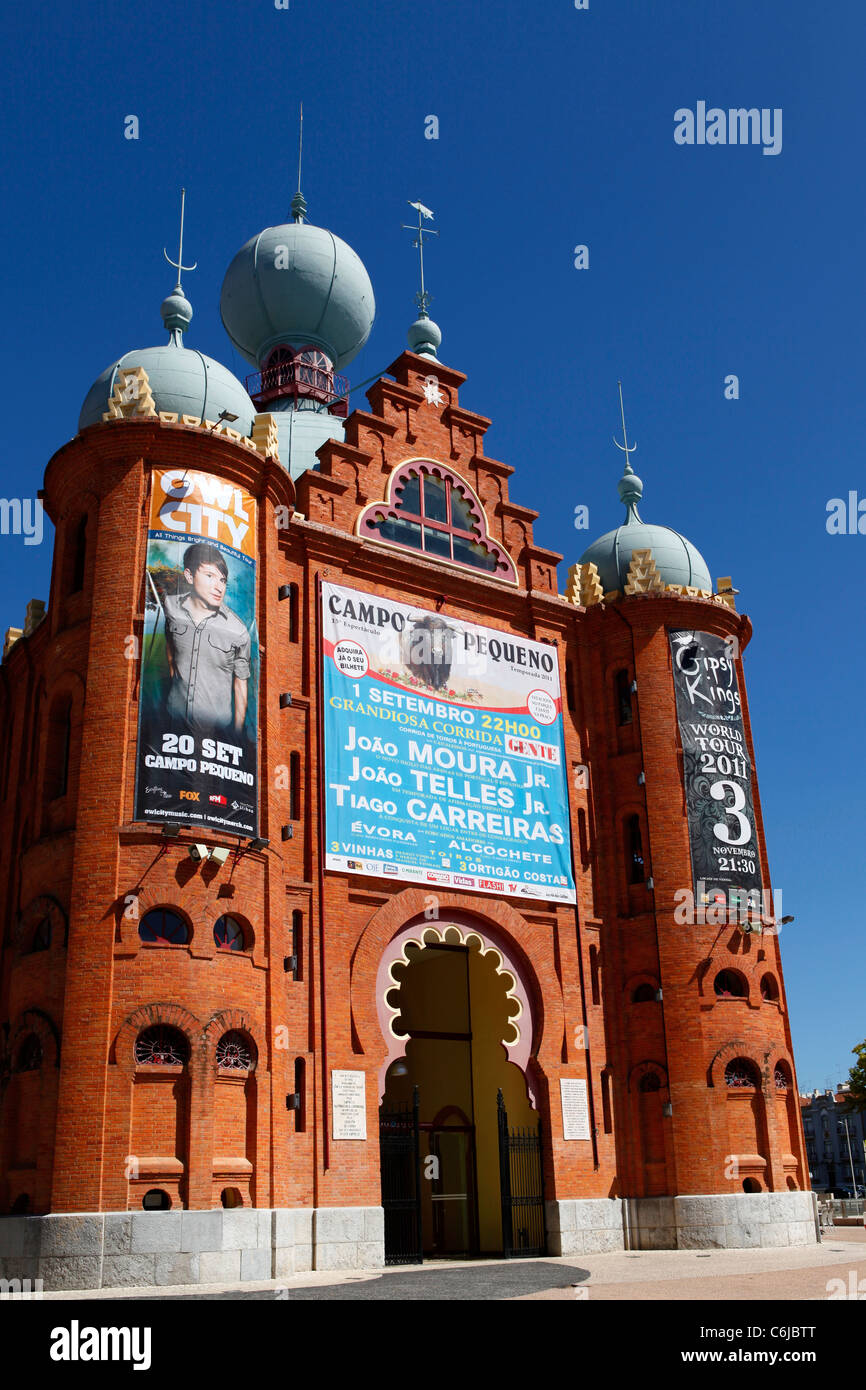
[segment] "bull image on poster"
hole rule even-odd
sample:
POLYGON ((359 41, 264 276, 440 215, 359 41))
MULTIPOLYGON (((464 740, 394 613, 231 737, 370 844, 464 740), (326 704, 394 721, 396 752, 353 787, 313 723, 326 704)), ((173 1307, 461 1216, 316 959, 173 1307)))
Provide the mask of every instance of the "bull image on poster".
POLYGON ((155 470, 152 475, 145 581, 145 615, 140 678, 135 819, 198 825, 251 837, 258 835, 257 748, 258 644, 255 617, 255 500, 237 487, 213 475, 190 470, 155 470))
POLYGON ((729 645, 722 638, 698 631, 669 631, 678 719, 682 743, 694 893, 697 906, 716 900, 718 893, 731 903, 744 902, 742 895, 763 890, 752 790, 752 768, 745 736, 735 663, 729 645))
POLYGON ((568 903, 576 901, 572 868, 558 654, 555 647, 375 595, 322 583, 322 646, 327 870, 401 879, 434 892, 437 887, 568 903))

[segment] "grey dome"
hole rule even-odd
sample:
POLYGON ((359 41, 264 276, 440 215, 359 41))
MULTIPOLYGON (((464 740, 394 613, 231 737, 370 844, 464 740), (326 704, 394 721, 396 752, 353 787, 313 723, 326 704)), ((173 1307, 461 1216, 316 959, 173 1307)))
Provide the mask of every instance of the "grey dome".
POLYGON ((615 530, 608 532, 590 545, 581 557, 580 564, 593 563, 597 568, 603 592, 625 589, 633 550, 650 549, 656 566, 664 585, 681 585, 712 591, 712 582, 707 565, 700 553, 686 538, 667 526, 644 523, 637 513, 636 504, 642 493, 642 481, 628 468, 619 485, 620 496, 627 507, 626 521, 615 530))
POLYGON ((367 341, 376 312, 372 285, 362 261, 347 244, 328 230, 299 221, 267 228, 242 246, 227 269, 221 292, 220 308, 223 325, 237 351, 249 362, 260 367, 271 349, 281 343, 297 348, 309 345, 322 349, 337 371, 351 361, 367 341))
POLYGON ((104 371, 93 384, 83 404, 79 420, 79 430, 100 422, 107 409, 118 367, 140 366, 146 371, 156 410, 215 421, 223 410, 239 417, 229 425, 243 436, 251 435, 256 409, 240 382, 224 366, 200 353, 173 341, 165 345, 127 352, 104 371))

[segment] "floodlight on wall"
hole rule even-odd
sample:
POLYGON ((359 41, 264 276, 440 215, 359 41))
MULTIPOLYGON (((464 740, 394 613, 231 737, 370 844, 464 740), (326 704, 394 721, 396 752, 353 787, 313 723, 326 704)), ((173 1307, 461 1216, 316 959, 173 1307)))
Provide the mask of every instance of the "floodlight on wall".
POLYGON ((289 824, 281 826, 281 838, 284 842, 293 838, 293 826, 289 824))
POLYGON ((287 1110, 300 1110, 301 1106, 301 1098, 299 1092, 286 1094, 286 1106, 287 1110))
POLYGON ((653 877, 649 877, 646 881, 646 886, 649 891, 654 891, 654 881, 653 877))
POLYGON ((238 419, 238 415, 223 409, 219 414, 215 423, 210 427, 212 432, 218 431, 221 424, 235 421, 238 419))
POLYGON ((206 844, 200 843, 195 843, 189 846, 189 856, 195 861, 203 861, 208 858, 209 848, 206 844))
POLYGON ((638 692, 638 687, 636 679, 632 681, 630 688, 630 693, 635 694, 638 692))
POLYGON ((673 1112, 672 1105, 673 1104, 669 1101, 663 1103, 663 1116, 667 1117, 671 1117, 673 1112))
POLYGON ((637 779, 638 785, 645 785, 646 779, 643 769, 639 774, 637 779))
POLYGON ((290 584, 284 584, 279 586, 278 591, 278 600, 284 600, 290 598, 291 596, 293 586, 290 584))
POLYGON ((230 850, 226 847, 215 847, 210 849, 209 857, 211 861, 223 866, 227 861, 230 850))
POLYGON ((282 709, 292 706, 292 696, 291 692, 282 692, 279 697, 279 708, 282 709))
POLYGON ((248 846, 247 845, 248 850, 259 851, 266 849, 269 845, 269 838, 258 837, 251 840, 248 846))
POLYGON ((180 833, 181 828, 179 825, 170 824, 161 826, 163 838, 176 838, 180 833))

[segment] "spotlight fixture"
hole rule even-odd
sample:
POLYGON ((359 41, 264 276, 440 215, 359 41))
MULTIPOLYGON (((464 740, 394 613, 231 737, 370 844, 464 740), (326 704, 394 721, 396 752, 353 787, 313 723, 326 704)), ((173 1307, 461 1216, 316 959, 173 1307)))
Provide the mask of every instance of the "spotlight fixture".
POLYGON ((654 881, 653 877, 649 877, 646 881, 646 886, 649 891, 654 891, 654 881))
POLYGON ((269 838, 258 837, 251 840, 247 847, 248 850, 259 851, 266 849, 269 845, 269 838))
POLYGON ((281 838, 284 842, 293 838, 293 826, 290 824, 281 826, 281 838))
POLYGON ((223 409, 219 414, 215 423, 211 428, 211 432, 218 431, 221 424, 229 422, 233 422, 238 419, 238 415, 223 409))
POLYGON ((209 859, 219 865, 224 865, 227 861, 229 854, 229 849, 225 847, 215 847, 210 849, 209 855, 209 859))
POLYGON ((630 688, 630 693, 635 694, 637 693, 638 687, 636 679, 632 681, 630 688))
POLYGON ((673 1112, 672 1103, 669 1101, 663 1103, 663 1115, 667 1117, 671 1117, 673 1112))
POLYGON ((208 857, 209 849, 207 845, 202 843, 195 843, 189 846, 189 856, 195 861, 205 861, 208 857))
POLYGON ((646 779, 644 770, 639 773, 637 781, 638 781, 638 785, 645 785, 646 779))
POLYGON ((792 915, 788 915, 783 917, 779 921, 779 925, 786 925, 792 923, 796 918, 792 915))
POLYGON ((292 584, 283 584, 278 587, 278 599, 281 601, 291 597, 292 588, 292 584))
POLYGON ((162 825, 162 834, 164 838, 174 839, 178 837, 182 826, 173 824, 162 825))
POLYGON ((279 697, 279 708, 282 709, 292 706, 292 696, 291 692, 282 692, 279 697))
POLYGON ((300 1093, 298 1092, 286 1094, 286 1108, 289 1110, 300 1110, 300 1093))

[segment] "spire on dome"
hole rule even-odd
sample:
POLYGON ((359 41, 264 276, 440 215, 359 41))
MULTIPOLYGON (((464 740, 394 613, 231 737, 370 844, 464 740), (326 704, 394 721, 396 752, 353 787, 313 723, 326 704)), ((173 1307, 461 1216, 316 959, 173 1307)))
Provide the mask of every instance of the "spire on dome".
POLYGON ((618 483, 618 490, 620 498, 627 510, 625 525, 642 522, 637 510, 637 504, 641 500, 643 487, 642 481, 632 470, 629 457, 630 453, 636 451, 637 443, 628 445, 621 380, 618 384, 623 432, 623 442, 621 446, 614 436, 613 442, 626 456, 624 473, 618 483))
POLYGON ((304 223, 307 205, 301 190, 302 147, 303 137, 303 103, 300 102, 299 131, 298 185, 296 193, 293 197, 291 204, 291 215, 295 223, 304 223))
POLYGON ((418 318, 411 326, 408 333, 408 340, 411 351, 434 358, 442 340, 441 330, 429 317, 427 312, 431 299, 425 285, 423 252, 425 236, 439 236, 438 230, 423 227, 422 218, 431 221, 435 214, 418 200, 413 203, 410 199, 409 204, 418 211, 418 225, 403 224, 403 229, 414 231, 416 238, 412 244, 419 250, 420 268, 420 291, 415 297, 420 310, 418 318))
POLYGON ((193 308, 182 292, 181 276, 183 271, 193 271, 197 266, 197 261, 187 267, 182 264, 185 197, 185 189, 182 187, 178 261, 172 261, 164 247, 164 255, 169 264, 177 269, 178 277, 175 289, 162 303, 161 313, 165 327, 170 335, 170 342, 176 346, 180 346, 181 336, 189 326, 193 315, 193 308))

